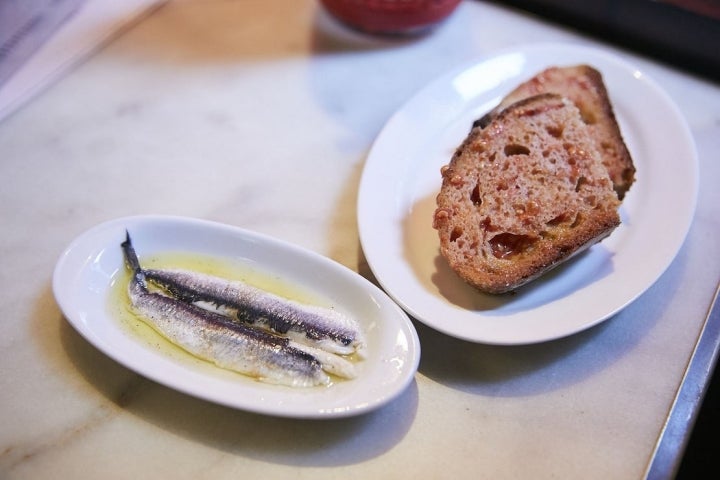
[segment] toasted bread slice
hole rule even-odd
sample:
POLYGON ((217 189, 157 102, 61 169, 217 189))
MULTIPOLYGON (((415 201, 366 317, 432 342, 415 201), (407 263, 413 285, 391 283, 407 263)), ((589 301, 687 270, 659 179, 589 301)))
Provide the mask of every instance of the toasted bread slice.
POLYGON ((622 200, 634 181, 636 170, 619 128, 602 76, 597 70, 586 64, 567 67, 551 67, 539 73, 529 80, 520 85, 506 96, 497 107, 476 122, 475 126, 482 127, 506 107, 522 99, 542 93, 555 93, 566 97, 573 101, 579 109, 583 119, 590 129, 603 158, 603 163, 608 170, 619 199, 622 200))
POLYGON ((620 223, 618 208, 620 203, 589 129, 576 105, 570 100, 555 94, 541 94, 517 102, 501 111, 483 128, 474 128, 442 171, 442 181, 432 225, 439 233, 441 253, 462 279, 482 291, 490 293, 503 293, 514 290, 609 235, 620 223))

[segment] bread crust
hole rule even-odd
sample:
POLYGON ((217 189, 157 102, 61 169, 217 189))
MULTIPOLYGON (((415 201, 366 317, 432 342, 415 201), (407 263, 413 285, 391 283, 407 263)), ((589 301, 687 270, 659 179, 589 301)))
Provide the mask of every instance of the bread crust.
POLYGON ((519 101, 503 109, 483 128, 474 128, 442 170, 442 185, 433 219, 433 227, 438 230, 441 252, 455 272, 468 283, 485 292, 497 294, 514 290, 539 276, 576 254, 608 236, 620 223, 618 212, 619 201, 600 155, 575 103, 556 94, 540 94, 519 101))
POLYGON ((583 119, 589 127, 603 158, 603 163, 608 170, 619 199, 622 200, 634 182, 636 170, 631 156, 624 141, 601 73, 591 66, 583 64, 564 67, 553 66, 544 70, 517 87, 506 96, 496 108, 475 122, 475 126, 484 127, 506 107, 522 99, 544 93, 554 93, 565 96, 574 102, 581 112, 583 119))

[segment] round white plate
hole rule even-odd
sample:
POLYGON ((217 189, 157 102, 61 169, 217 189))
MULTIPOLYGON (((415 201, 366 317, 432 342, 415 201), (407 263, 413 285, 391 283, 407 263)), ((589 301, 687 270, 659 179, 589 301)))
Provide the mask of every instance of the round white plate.
POLYGON ((277 416, 311 418, 343 417, 363 413, 381 406, 400 394, 411 382, 418 367, 420 352, 417 334, 405 312, 378 288, 356 273, 325 257, 269 237, 230 226, 187 218, 156 216, 141 216, 117 219, 92 228, 73 241, 61 256, 54 271, 53 290, 58 303, 64 314, 77 331, 100 350, 123 365, 157 382, 194 396, 231 407, 277 416), (111 312, 109 299, 114 282, 120 278, 125 268, 120 245, 128 229, 140 258, 171 252, 188 252, 238 263, 314 293, 340 311, 353 316, 360 322, 367 338, 367 358, 356 363, 358 375, 355 379, 336 382, 328 387, 296 388, 267 384, 242 375, 220 369, 201 361, 182 361, 152 347, 131 334, 111 312))
POLYGON ((643 293, 667 268, 684 241, 694 213, 698 184, 698 162, 693 140, 685 121, 669 97, 643 72, 608 53, 596 49, 567 45, 540 45, 512 49, 458 68, 425 87, 390 119, 373 146, 363 171, 358 198, 358 221, 362 246, 370 267, 385 291, 416 319, 441 332, 470 341, 502 345, 534 343, 567 336, 607 319, 643 293), (547 66, 590 63, 602 73, 622 131, 637 168, 636 180, 620 209, 622 224, 610 237, 583 254, 512 295, 494 296, 481 294, 461 281, 449 268, 440 254, 438 236, 431 223, 441 181, 440 170, 467 134, 473 121, 495 106, 506 93, 547 66))

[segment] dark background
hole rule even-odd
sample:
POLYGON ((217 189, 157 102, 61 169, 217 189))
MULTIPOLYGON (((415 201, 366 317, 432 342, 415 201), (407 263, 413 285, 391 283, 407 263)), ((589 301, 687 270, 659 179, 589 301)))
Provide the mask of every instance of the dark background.
POLYGON ((605 41, 638 51, 672 65, 716 81, 720 81, 720 0, 498 0, 493 3, 514 7, 575 29, 586 35, 593 35, 605 41))
POLYGON ((676 478, 678 480, 682 480, 710 478, 717 478, 720 471, 720 449, 717 445, 717 439, 720 426, 720 375, 716 369, 707 391, 696 421, 676 478))

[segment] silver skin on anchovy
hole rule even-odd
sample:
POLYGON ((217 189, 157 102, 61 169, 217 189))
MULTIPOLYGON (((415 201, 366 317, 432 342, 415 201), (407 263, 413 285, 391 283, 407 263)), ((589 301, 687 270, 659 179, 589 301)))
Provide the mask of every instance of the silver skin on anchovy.
POLYGON ((138 315, 164 337, 197 357, 212 362, 221 367, 255 377, 263 381, 297 387, 305 387, 330 384, 330 378, 325 371, 350 378, 354 376, 353 366, 343 358, 320 351, 320 359, 305 347, 277 335, 232 321, 219 313, 209 311, 198 306, 148 289, 144 272, 140 265, 128 234, 122 245, 126 261, 132 273, 128 291, 132 306, 138 315))
POLYGON ((289 337, 296 341, 341 355, 356 353, 362 358, 364 354, 365 341, 358 325, 354 320, 334 310, 300 303, 281 297, 239 281, 234 281, 196 272, 174 269, 148 269, 144 271, 147 280, 172 294, 176 297, 235 317, 244 322, 262 327, 289 337))

